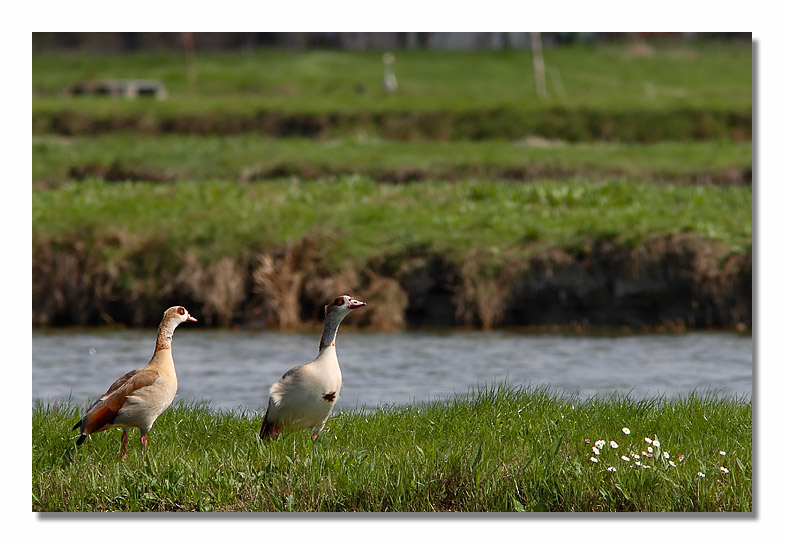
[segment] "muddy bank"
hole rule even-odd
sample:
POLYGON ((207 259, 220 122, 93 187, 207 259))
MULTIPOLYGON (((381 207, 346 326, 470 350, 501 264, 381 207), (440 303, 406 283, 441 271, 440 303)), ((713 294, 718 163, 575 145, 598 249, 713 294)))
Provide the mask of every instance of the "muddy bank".
POLYGON ((633 249, 608 240, 589 241, 579 248, 547 249, 532 254, 486 255, 478 251, 458 263, 427 249, 412 249, 396 255, 376 256, 360 270, 350 267, 327 269, 320 259, 315 239, 307 237, 288 247, 265 249, 204 264, 192 252, 176 252, 163 240, 80 240, 60 241, 36 239, 33 244, 33 325, 86 325, 112 323, 155 327, 163 309, 173 304, 184 304, 207 326, 241 326, 290 329, 319 322, 321 307, 338 293, 354 293, 371 304, 354 323, 381 331, 412 327, 467 326, 485 328, 508 326, 590 328, 595 327, 678 330, 688 328, 728 328, 746 330, 752 328, 752 254, 730 252, 724 245, 689 236, 658 236, 633 249), (123 251, 111 250, 122 244, 123 251))
POLYGON ((408 112, 404 111, 368 112, 292 113, 280 111, 175 113, 151 111, 140 114, 119 111, 99 114, 66 107, 53 110, 33 110, 33 134, 92 135, 115 131, 133 131, 148 134, 178 133, 231 135, 251 132, 276 137, 333 137, 359 130, 392 140, 446 140, 517 139, 533 135, 573 142, 601 141, 652 142, 667 140, 733 139, 739 141, 750 141, 752 136, 752 112, 697 109, 654 111, 605 111, 556 108, 540 111, 525 111, 509 108, 475 111, 408 112))

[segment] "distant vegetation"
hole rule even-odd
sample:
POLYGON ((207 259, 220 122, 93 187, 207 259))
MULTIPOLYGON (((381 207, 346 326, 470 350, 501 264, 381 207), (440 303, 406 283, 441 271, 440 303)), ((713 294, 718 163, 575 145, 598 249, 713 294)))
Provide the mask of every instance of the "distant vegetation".
POLYGON ((197 90, 189 91, 183 58, 169 54, 94 55, 36 55, 33 60, 33 320, 37 324, 122 322, 155 325, 162 304, 186 304, 211 324, 261 322, 270 327, 292 327, 315 318, 332 291, 360 290, 375 298, 377 311, 367 313, 367 325, 384 329, 416 325, 535 325, 751 328, 752 171, 752 44, 690 41, 643 48, 624 45, 575 46, 546 49, 549 97, 535 97, 529 51, 473 52, 396 51, 397 94, 383 93, 381 53, 262 51, 197 54, 197 90), (170 90, 165 101, 60 96, 62 89, 80 79, 158 77, 170 90), (285 300, 297 317, 284 319, 274 309, 285 300))
POLYGON ((381 54, 334 51, 308 51, 262 50, 238 53, 197 53, 198 94, 190 96, 184 58, 177 54, 34 55, 32 87, 36 103, 53 104, 40 99, 54 97, 67 86, 80 80, 103 78, 134 78, 159 79, 165 83, 173 99, 153 104, 141 101, 71 100, 71 104, 101 103, 103 111, 167 110, 178 113, 229 110, 247 112, 249 105, 260 104, 269 109, 301 112, 450 111, 485 110, 508 106, 534 111, 559 107, 614 111, 700 109, 748 112, 752 106, 752 43, 694 42, 657 44, 647 53, 621 45, 574 46, 546 49, 544 55, 549 71, 549 97, 539 101, 534 92, 531 52, 522 50, 453 52, 425 51, 395 51, 395 65, 400 92, 389 96, 383 92, 381 54))
POLYGON ((486 388, 467 396, 404 407, 386 407, 370 413, 348 412, 332 417, 317 443, 312 444, 306 433, 291 433, 274 442, 263 443, 257 438, 262 416, 254 413, 213 412, 203 405, 177 404, 162 414, 149 436, 149 452, 144 460, 133 432, 126 463, 119 460, 119 432, 112 430, 95 435, 77 449, 71 428, 80 411, 72 406, 36 406, 33 411, 32 511, 495 511, 649 511, 752 511, 752 407, 749 400, 693 395, 669 402, 661 400, 633 401, 622 396, 581 402, 540 389, 486 388))

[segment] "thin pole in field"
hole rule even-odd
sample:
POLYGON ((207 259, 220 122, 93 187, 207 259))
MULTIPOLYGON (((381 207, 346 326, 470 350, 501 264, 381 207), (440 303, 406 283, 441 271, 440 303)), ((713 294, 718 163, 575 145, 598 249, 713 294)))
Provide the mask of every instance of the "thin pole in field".
POLYGON ((542 51, 541 37, 539 32, 530 32, 533 61, 533 66, 535 81, 535 87, 538 97, 543 98, 547 96, 545 77, 545 66, 542 51))

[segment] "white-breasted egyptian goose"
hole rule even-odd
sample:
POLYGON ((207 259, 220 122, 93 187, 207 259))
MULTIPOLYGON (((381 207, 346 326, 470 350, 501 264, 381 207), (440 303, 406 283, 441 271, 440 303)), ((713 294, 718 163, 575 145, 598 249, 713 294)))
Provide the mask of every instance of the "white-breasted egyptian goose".
POLYGON ((260 438, 265 439, 274 439, 281 430, 311 429, 311 438, 315 441, 323 428, 338 399, 342 383, 342 377, 336 352, 335 342, 338 328, 343 319, 352 311, 367 304, 343 294, 325 307, 325 317, 318 355, 312 362, 292 368, 282 376, 280 380, 271 386, 268 407, 260 431, 260 438))
POLYGON ((157 417, 172 403, 177 390, 177 380, 172 353, 172 339, 174 331, 179 324, 188 321, 197 322, 183 306, 175 306, 166 310, 158 329, 155 351, 149 363, 144 367, 130 371, 113 383, 104 395, 99 398, 89 409, 85 415, 71 430, 80 429, 81 434, 77 441, 77 445, 81 445, 88 435, 114 427, 123 427, 121 447, 122 460, 126 458, 126 447, 128 440, 128 428, 139 428, 142 451, 147 449, 147 435, 157 417))

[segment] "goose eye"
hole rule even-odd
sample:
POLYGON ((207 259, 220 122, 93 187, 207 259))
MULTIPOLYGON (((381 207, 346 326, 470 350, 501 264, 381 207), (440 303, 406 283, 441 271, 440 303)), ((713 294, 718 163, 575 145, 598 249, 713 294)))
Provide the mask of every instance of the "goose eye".
POLYGON ((179 307, 177 311, 179 313, 177 314, 184 315, 185 313, 185 309, 183 307, 179 307))

